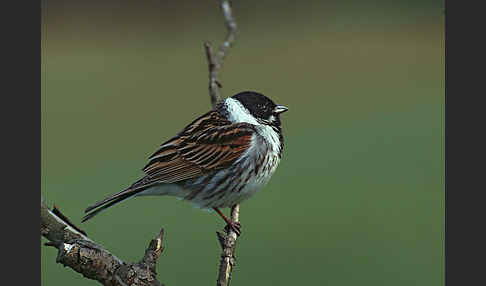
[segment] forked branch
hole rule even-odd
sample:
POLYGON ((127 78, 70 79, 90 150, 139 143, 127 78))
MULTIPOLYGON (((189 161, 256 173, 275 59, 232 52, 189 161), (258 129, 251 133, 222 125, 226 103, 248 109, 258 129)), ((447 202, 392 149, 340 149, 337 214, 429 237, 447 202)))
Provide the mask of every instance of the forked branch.
POLYGON ((163 250, 163 242, 164 232, 163 228, 159 233, 149 244, 142 259, 138 262, 132 263, 126 263, 112 254, 101 246, 86 236, 84 232, 72 224, 60 211, 56 206, 52 211, 47 207, 41 199, 41 211, 40 234, 50 241, 44 244, 58 249, 56 261, 80 273, 87 278, 99 281, 102 285, 116 286, 136 285, 145 286, 159 286, 163 285, 156 278, 156 262, 163 250))

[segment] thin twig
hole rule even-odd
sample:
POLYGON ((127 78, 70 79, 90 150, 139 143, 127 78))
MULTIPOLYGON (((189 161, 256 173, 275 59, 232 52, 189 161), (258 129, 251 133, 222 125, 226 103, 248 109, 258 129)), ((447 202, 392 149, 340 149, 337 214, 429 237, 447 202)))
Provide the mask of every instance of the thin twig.
POLYGON ((209 70, 209 93, 212 107, 214 108, 221 99, 221 97, 219 89, 221 85, 218 80, 218 73, 220 68, 219 63, 217 59, 213 53, 211 44, 208 42, 204 43, 209 70))
POLYGON ((214 107, 221 99, 221 94, 219 90, 222 86, 218 77, 224 60, 228 53, 230 48, 234 45, 238 31, 236 22, 233 16, 232 9, 229 0, 221 0, 221 9, 223 13, 225 19, 225 23, 227 30, 227 35, 224 42, 220 46, 218 51, 216 55, 213 53, 211 42, 205 42, 204 45, 207 59, 208 63, 209 75, 209 92, 212 106, 214 107))
POLYGON ((53 214, 54 214, 64 222, 85 236, 87 236, 86 232, 82 230, 71 222, 60 210, 54 203, 54 205, 52 210, 53 214))
MULTIPOLYGON (((224 17, 227 30, 227 34, 225 40, 220 46, 216 55, 214 55, 211 44, 205 41, 204 45, 209 69, 209 93, 211 102, 213 109, 221 99, 220 89, 222 86, 219 80, 218 76, 224 60, 228 53, 230 48, 234 45, 238 31, 237 28, 237 24, 233 16, 231 5, 229 0, 221 0, 220 5, 224 17)), ((225 286, 229 285, 231 277, 232 270, 235 264, 235 255, 236 242, 238 235, 229 226, 226 230, 226 235, 219 232, 217 232, 218 241, 222 247, 222 251, 218 277, 216 285, 225 286)), ((239 205, 232 206, 230 218, 233 222, 239 222, 239 205)))
POLYGON ((221 44, 218 55, 218 60, 221 66, 224 59, 227 54, 230 47, 232 47, 236 39, 237 31, 237 25, 232 13, 232 9, 229 0, 221 0, 221 7, 224 16, 227 29, 227 36, 224 42, 221 44))

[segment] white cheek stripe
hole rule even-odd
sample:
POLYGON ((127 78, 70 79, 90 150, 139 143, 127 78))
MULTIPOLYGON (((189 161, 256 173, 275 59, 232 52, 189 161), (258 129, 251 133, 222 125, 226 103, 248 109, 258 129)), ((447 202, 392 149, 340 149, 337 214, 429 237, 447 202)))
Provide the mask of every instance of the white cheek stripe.
MULTIPOLYGON (((239 101, 232 98, 226 98, 225 103, 226 107, 229 113, 229 118, 228 118, 231 122, 238 123, 244 122, 252 124, 256 126, 259 134, 264 137, 266 141, 270 143, 271 150, 275 153, 280 153, 280 141, 278 133, 274 131, 272 127, 270 126, 258 123, 254 117, 250 113, 239 101)), ((251 144, 254 145, 255 141, 251 144)))
POLYGON ((239 101, 232 98, 226 98, 225 103, 226 107, 229 113, 229 120, 234 123, 239 123, 244 122, 256 125, 260 125, 259 124, 256 120, 250 113, 239 101))

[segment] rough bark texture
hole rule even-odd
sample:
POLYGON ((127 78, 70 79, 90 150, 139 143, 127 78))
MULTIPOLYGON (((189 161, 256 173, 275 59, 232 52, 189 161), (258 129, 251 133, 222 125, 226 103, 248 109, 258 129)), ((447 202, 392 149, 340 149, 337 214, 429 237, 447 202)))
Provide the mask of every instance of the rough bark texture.
MULTIPOLYGON (((222 252, 221 257, 217 282, 217 286, 224 286, 229 285, 231 279, 231 275, 233 268, 236 264, 235 257, 236 242, 238 235, 233 231, 231 230, 225 235, 217 231, 218 240, 222 248, 222 252)), ((235 221, 239 221, 239 205, 235 205, 231 211, 231 220, 235 221)))
POLYGON ((41 211, 40 234, 49 241, 44 245, 56 247, 58 250, 56 261, 80 273, 87 278, 99 281, 103 285, 116 286, 136 285, 145 286, 158 286, 163 285, 156 278, 156 262, 163 250, 163 245, 162 247, 164 232, 162 228, 160 232, 149 244, 142 259, 138 262, 132 263, 126 263, 121 260, 99 245, 86 236, 84 232, 75 226, 62 214, 58 208, 51 210, 41 201, 41 211))

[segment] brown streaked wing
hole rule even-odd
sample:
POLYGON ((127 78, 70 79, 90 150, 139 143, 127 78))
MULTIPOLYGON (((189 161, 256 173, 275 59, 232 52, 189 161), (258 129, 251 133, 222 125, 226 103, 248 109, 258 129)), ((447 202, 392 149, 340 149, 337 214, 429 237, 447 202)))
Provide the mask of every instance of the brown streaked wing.
POLYGON ((212 128, 207 130, 195 138, 191 137, 186 142, 186 146, 179 149, 180 155, 186 160, 197 165, 205 171, 216 170, 230 166, 240 156, 249 148, 254 131, 252 125, 245 123, 238 123, 229 125, 212 128))
POLYGON ((152 184, 156 182, 167 183, 172 183, 182 181, 188 179, 196 178, 206 173, 230 166, 238 158, 249 148, 254 131, 252 124, 242 123, 233 124, 224 118, 215 111, 211 111, 196 119, 175 137, 162 144, 160 148, 149 158, 149 162, 143 169, 147 176, 140 182, 144 185, 152 184))

